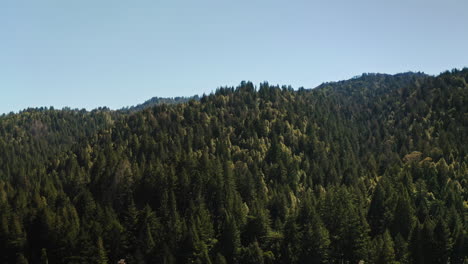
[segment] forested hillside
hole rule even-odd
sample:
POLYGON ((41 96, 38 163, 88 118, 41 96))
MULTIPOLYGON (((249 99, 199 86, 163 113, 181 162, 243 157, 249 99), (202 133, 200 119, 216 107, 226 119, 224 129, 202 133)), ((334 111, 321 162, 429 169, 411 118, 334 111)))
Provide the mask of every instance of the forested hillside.
POLYGON ((0 117, 0 263, 115 263, 123 258, 128 263, 359 263, 467 263, 468 250, 468 69, 443 73, 436 77, 415 73, 391 75, 367 74, 346 81, 326 83, 314 89, 301 89, 243 82, 236 88, 224 87, 198 100, 140 108, 136 111, 31 109, 0 117))
POLYGON ((121 109, 122 112, 128 111, 129 112, 133 112, 140 111, 146 108, 157 106, 163 104, 168 104, 166 105, 185 103, 191 100, 199 101, 199 97, 200 96, 196 95, 195 96, 189 97, 178 97, 170 98, 158 97, 154 97, 148 100, 141 104, 134 106, 121 109))

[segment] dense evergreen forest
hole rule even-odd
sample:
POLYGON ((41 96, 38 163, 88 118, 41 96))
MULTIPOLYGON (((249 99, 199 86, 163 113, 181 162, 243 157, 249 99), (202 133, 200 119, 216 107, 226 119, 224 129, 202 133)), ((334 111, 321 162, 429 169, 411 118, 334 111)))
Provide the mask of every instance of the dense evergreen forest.
POLYGON ((185 103, 191 100, 199 101, 199 97, 200 96, 196 95, 195 96, 189 97, 176 97, 172 98, 158 97, 154 97, 148 100, 141 104, 134 106, 121 109, 120 111, 124 111, 133 112, 140 111, 146 108, 152 107, 163 104, 169 104, 167 105, 185 103))
POLYGON ((406 73, 394 75, 366 74, 346 81, 325 83, 314 89, 280 87, 263 83, 256 87, 251 82, 243 82, 237 87, 218 88, 214 93, 191 100, 121 111, 102 108, 91 111, 47 108, 29 110, 0 116, 0 263, 115 263, 124 258, 126 263, 253 263, 441 263, 468 263, 468 69, 446 72, 434 77, 419 73, 406 73))

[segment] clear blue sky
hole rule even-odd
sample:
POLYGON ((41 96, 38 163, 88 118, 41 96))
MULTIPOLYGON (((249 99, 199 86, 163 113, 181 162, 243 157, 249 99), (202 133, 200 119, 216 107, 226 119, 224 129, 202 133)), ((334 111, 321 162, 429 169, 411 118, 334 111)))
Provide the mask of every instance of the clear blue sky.
POLYGON ((244 79, 257 83, 265 81, 275 84, 289 84, 295 87, 314 87, 323 82, 346 79, 365 72, 397 73, 409 70, 437 74, 444 70, 468 66, 468 0, 342 0, 310 1, 201 0, 191 1, 65 0, 1 0, 0 5, 0 113, 20 110, 27 107, 52 106, 59 108, 66 106, 91 109, 100 106, 107 106, 113 109, 140 103, 154 96, 171 97, 208 93, 220 86, 237 84, 244 79))

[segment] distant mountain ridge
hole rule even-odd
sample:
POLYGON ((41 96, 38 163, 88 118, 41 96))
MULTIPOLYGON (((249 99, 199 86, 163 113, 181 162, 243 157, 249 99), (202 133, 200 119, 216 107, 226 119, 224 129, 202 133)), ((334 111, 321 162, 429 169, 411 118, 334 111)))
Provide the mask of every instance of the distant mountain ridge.
POLYGON ((154 97, 144 102, 144 103, 129 107, 120 109, 122 111, 127 111, 131 112, 140 111, 146 108, 147 108, 159 105, 164 104, 170 105, 175 104, 185 103, 191 100, 195 100, 196 101, 200 100, 199 96, 197 95, 193 95, 195 96, 183 97, 185 96, 179 97, 154 97))

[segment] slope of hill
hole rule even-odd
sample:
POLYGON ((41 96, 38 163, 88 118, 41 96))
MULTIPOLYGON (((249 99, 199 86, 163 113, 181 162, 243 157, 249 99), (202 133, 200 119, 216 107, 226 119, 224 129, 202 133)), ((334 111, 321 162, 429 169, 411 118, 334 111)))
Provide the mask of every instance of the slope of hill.
POLYGON ((176 97, 172 98, 158 97, 154 97, 148 100, 141 104, 134 106, 126 108, 121 109, 121 111, 125 111, 132 112, 144 110, 146 108, 148 108, 156 106, 163 104, 169 104, 167 105, 185 103, 191 100, 199 101, 199 97, 200 96, 196 95, 195 96, 187 97, 176 97))
POLYGON ((324 84, 312 90, 273 86, 263 82, 257 89, 248 81, 235 88, 220 88, 213 94, 178 104, 163 104, 130 113, 117 112, 73 113, 54 111, 25 112, 0 119, 1 147, 8 150, 1 154, 0 195, 0 247, 6 249, 0 258, 5 263, 26 263, 115 263, 120 259, 133 263, 357 263, 362 260, 368 263, 463 263, 468 257, 468 190, 468 69, 444 73, 436 77, 415 73, 393 75, 369 74, 346 81, 324 84))

